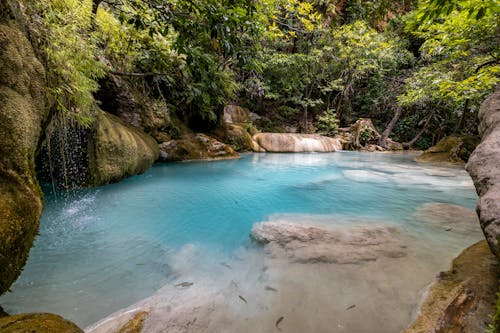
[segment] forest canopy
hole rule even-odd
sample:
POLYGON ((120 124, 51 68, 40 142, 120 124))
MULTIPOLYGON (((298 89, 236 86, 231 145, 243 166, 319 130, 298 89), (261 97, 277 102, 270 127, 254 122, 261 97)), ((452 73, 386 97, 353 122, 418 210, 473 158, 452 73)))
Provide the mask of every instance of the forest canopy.
POLYGON ((385 129, 396 140, 425 148, 452 133, 475 135, 478 105, 498 84, 500 76, 500 52, 499 3, 493 0, 446 1, 442 0, 409 1, 399 0, 352 1, 334 0, 287 1, 283 0, 143 0, 25 0, 23 7, 31 22, 30 35, 43 51, 49 75, 49 90, 55 112, 69 116, 85 126, 93 121, 92 112, 98 104, 95 97, 103 81, 111 75, 121 76, 147 88, 146 92, 164 101, 170 113, 197 131, 211 131, 220 126, 224 106, 231 102, 242 105, 262 116, 258 127, 266 131, 321 132, 333 136, 338 126, 347 126, 360 118, 371 118, 381 133, 385 129))

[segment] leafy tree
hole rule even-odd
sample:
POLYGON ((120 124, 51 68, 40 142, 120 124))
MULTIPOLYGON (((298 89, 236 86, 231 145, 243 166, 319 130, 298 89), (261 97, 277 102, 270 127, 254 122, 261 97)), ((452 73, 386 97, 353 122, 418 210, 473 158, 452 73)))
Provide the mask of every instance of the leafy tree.
MULTIPOLYGON (((440 7, 432 7, 429 14, 427 1, 422 3, 419 10, 406 16, 407 31, 425 41, 420 48, 421 55, 418 68, 411 77, 407 80, 404 93, 399 96, 400 105, 422 111, 422 118, 430 119, 430 125, 434 120, 444 122, 438 119, 453 120, 444 132, 457 131, 471 131, 475 126, 475 117, 480 103, 494 88, 499 83, 500 33, 497 14, 494 14, 493 6, 480 10, 485 5, 491 6, 491 3, 478 0, 445 2, 440 7), (442 16, 426 21, 421 21, 427 17, 432 17, 438 14, 442 16)), ((429 3, 438 5, 436 0, 429 3)))

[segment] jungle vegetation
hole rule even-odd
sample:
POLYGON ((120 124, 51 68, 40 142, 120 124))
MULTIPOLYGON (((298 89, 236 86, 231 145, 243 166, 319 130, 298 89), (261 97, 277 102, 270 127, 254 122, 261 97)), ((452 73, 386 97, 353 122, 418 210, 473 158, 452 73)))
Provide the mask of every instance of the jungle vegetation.
POLYGON ((211 131, 220 127, 223 107, 230 102, 245 106, 262 116, 259 126, 262 130, 335 133, 338 126, 347 126, 362 117, 371 118, 381 133, 416 147, 425 148, 452 133, 474 135, 477 131, 477 113, 481 101, 494 90, 500 79, 500 6, 496 0, 305 0, 22 0, 22 8, 30 23, 30 36, 42 52, 49 75, 49 91, 54 111, 73 118, 85 126, 91 123, 100 83, 110 75, 120 76, 146 87, 144 91, 165 102, 170 113, 197 131, 211 131))

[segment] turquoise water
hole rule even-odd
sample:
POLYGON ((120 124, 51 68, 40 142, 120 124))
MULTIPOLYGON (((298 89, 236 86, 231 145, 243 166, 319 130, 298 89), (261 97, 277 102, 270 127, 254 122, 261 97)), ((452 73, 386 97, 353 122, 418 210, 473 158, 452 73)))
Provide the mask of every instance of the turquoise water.
MULTIPOLYGON (((172 263, 173 258, 188 245, 193 244, 203 249, 204 259, 198 274, 210 274, 210 267, 233 260, 238 249, 257 247, 248 237, 252 224, 285 214, 350 217, 352 221, 369 221, 380 220, 412 230, 414 209, 426 203, 448 203, 474 209, 477 197, 471 182, 464 170, 422 166, 415 163, 412 154, 375 154, 347 152, 329 154, 248 154, 237 160, 214 162, 159 164, 144 174, 101 188, 54 194, 47 188, 45 209, 42 219, 40 233, 23 274, 12 288, 12 292, 0 298, 0 304, 9 312, 54 312, 62 315, 82 326, 88 325, 113 312, 151 295, 162 286, 182 278, 172 263)), ((446 237, 450 251, 457 251, 467 245, 446 237)))

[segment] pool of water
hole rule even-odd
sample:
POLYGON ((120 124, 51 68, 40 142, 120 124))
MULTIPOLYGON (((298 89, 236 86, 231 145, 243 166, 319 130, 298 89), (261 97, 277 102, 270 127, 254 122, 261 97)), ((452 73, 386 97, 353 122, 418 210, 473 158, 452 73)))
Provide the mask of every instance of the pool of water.
MULTIPOLYGON (((261 248, 248 237, 255 222, 277 219, 319 220, 334 224, 341 220, 345 223, 381 223, 398 226, 418 238, 422 251, 419 256, 430 265, 422 270, 426 284, 439 269, 446 269, 450 258, 482 236, 479 231, 456 234, 436 231, 419 225, 414 213, 418 208, 430 203, 452 204, 474 209, 477 198, 472 182, 463 169, 425 166, 413 162, 414 155, 339 152, 328 154, 248 154, 237 160, 210 162, 159 164, 144 174, 127 179, 119 183, 94 189, 54 193, 46 189, 46 206, 42 218, 40 232, 23 273, 10 292, 0 298, 0 303, 7 312, 51 312, 58 313, 84 327, 118 310, 154 294, 163 287, 189 279, 213 279, 226 272, 226 267, 248 270, 249 264, 239 264, 250 250, 257 259, 261 248)), ((409 309, 419 303, 417 298, 409 309)))

